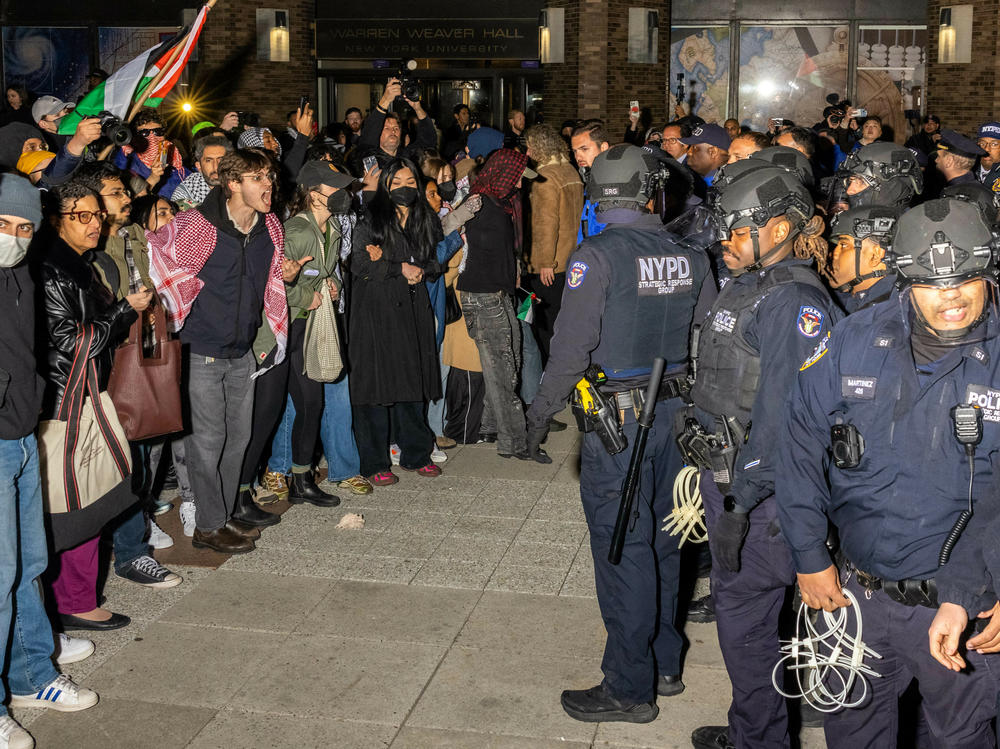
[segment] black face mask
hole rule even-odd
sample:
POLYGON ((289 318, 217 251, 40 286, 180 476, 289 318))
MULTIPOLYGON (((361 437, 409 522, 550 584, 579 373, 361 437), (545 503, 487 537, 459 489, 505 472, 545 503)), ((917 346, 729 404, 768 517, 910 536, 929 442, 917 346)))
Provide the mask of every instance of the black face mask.
POLYGON ((412 206, 417 198, 418 192, 416 187, 399 187, 389 191, 390 198, 396 205, 403 206, 412 206))
POLYGON ((445 201, 450 202, 452 201, 457 193, 457 188, 456 183, 452 180, 449 181, 438 183, 438 193, 445 201))
POLYGON ((328 196, 326 205, 329 212, 333 215, 345 214, 350 211, 352 200, 352 196, 350 192, 345 189, 340 189, 328 196))

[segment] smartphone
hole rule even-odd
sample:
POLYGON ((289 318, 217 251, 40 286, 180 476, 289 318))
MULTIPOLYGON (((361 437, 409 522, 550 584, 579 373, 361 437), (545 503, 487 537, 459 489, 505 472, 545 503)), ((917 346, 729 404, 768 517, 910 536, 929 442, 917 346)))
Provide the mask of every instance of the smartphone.
POLYGON ((869 115, 866 109, 857 109, 852 113, 851 118, 865 118, 869 115))
POLYGON ((771 126, 776 129, 783 125, 784 119, 780 117, 772 118, 771 117, 770 122, 771 126))
POLYGON ((169 146, 165 141, 160 144, 160 163, 161 167, 166 167, 168 163, 168 156, 169 146))
POLYGON ((309 98, 308 94, 300 97, 299 101, 298 110, 301 113, 305 111, 305 109, 309 102, 309 98))
POLYGON ((631 100, 629 108, 629 114, 630 118, 638 118, 640 113, 639 102, 636 100, 631 100))
POLYGON ((375 156, 368 156, 363 159, 364 172, 368 173, 377 167, 378 162, 375 156))

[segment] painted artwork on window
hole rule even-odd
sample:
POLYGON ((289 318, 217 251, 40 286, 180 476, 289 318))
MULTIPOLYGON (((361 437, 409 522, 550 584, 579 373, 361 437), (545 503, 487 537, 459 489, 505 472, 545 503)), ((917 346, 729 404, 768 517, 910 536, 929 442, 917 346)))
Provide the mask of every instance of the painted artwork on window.
POLYGON ((723 122, 728 116, 730 37, 729 26, 712 27, 676 27, 671 29, 670 69, 668 103, 672 119, 678 98, 682 97, 687 111, 697 115, 708 121, 723 122))
POLYGON ((53 95, 65 101, 75 101, 83 94, 90 65, 90 51, 89 34, 87 28, 4 26, 2 32, 5 85, 23 84, 33 95, 53 95))

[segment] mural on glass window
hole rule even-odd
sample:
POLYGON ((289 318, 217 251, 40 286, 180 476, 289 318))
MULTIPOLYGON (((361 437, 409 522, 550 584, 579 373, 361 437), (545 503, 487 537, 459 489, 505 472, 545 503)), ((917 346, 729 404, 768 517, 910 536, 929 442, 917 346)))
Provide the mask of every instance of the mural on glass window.
POLYGON ((670 69, 668 103, 669 111, 672 117, 679 98, 683 101, 687 110, 709 121, 723 122, 728 116, 730 33, 728 26, 715 27, 676 27, 671 29, 670 69))
POLYGON ((879 116, 883 123, 883 136, 901 142, 918 129, 924 80, 927 34, 925 27, 863 27, 859 28, 857 92, 857 104, 870 114, 879 116))

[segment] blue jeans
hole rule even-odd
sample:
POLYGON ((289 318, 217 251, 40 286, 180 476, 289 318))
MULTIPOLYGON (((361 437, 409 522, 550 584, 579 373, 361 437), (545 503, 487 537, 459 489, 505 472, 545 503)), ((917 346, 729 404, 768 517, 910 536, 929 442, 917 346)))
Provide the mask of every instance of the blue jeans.
POLYGON ((522 335, 522 357, 520 395, 523 402, 530 405, 539 389, 543 370, 542 357, 532 330, 532 326, 520 320, 522 335))
MULTIPOLYGON (((53 633, 43 605, 40 586, 37 579, 47 567, 48 557, 43 518, 41 484, 36 436, 30 435, 21 439, 0 440, 0 632, 3 636, 3 647, 0 651, 0 673, 6 672, 9 688, 13 694, 34 694, 58 676, 51 659, 54 648, 53 633), (10 654, 9 664, 4 662, 8 637, 10 654)), ((4 681, 0 678, 0 716, 6 714, 4 681)))
POLYGON ((440 362, 442 389, 442 397, 435 401, 430 402, 427 407, 428 417, 428 424, 435 436, 439 436, 444 435, 446 401, 445 396, 447 384, 447 378, 450 371, 450 366, 440 362))
POLYGON ((144 540, 147 528, 146 519, 142 502, 138 502, 118 516, 112 535, 114 558, 114 566, 116 573, 122 573, 133 561, 141 556, 150 555, 152 549, 144 540))
MULTIPOLYGON (((339 481, 358 475, 360 470, 360 462, 353 430, 348 376, 344 375, 339 381, 324 384, 324 407, 321 424, 320 435, 328 468, 327 476, 329 481, 339 481)), ((271 456, 268 462, 268 470, 288 475, 292 467, 291 447, 291 434, 295 416, 294 404, 289 396, 284 415, 272 443, 271 456)))

